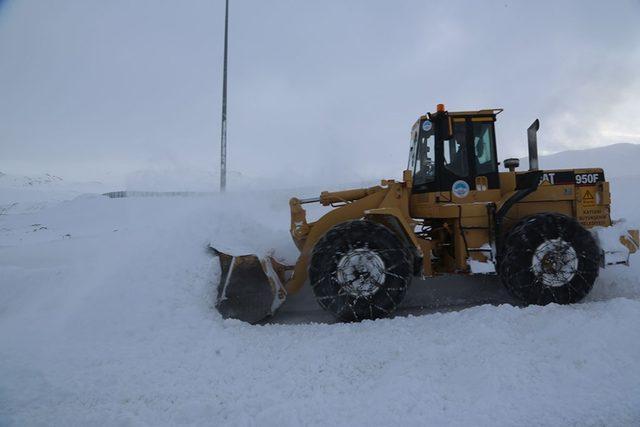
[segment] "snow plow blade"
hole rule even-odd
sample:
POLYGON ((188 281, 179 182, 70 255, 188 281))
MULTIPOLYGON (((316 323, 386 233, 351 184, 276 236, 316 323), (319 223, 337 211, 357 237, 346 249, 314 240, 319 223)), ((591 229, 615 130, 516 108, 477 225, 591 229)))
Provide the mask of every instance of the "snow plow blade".
POLYGON ((220 280, 217 287, 217 294, 216 307, 224 319, 231 318, 251 323, 256 323, 273 314, 286 298, 286 290, 282 284, 287 267, 277 262, 271 257, 259 258, 255 255, 247 255, 233 256, 211 247, 219 259, 221 271, 220 280))

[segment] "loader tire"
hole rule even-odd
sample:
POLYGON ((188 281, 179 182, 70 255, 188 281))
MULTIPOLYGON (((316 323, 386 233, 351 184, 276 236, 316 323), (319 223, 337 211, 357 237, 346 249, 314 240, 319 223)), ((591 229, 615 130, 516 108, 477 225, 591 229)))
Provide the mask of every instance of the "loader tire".
POLYGON ((333 226, 318 242, 313 249, 309 270, 310 283, 319 305, 343 321, 358 321, 389 316, 395 311, 403 299, 411 279, 414 261, 412 253, 393 232, 384 226, 367 220, 353 220, 333 226))
POLYGON ((526 304, 545 305, 551 303, 568 304, 580 301, 590 292, 599 273, 601 252, 592 234, 573 218, 558 213, 545 213, 533 215, 515 225, 506 238, 499 268, 499 272, 502 283, 511 294, 526 304))

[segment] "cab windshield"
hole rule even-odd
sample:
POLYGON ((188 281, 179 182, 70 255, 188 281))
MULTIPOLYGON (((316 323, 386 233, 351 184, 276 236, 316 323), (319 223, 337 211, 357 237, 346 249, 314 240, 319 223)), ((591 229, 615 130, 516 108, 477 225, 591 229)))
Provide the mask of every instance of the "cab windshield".
POLYGON ((420 123, 420 126, 414 126, 411 136, 411 147, 408 167, 413 169, 413 186, 419 186, 434 181, 435 177, 435 137, 432 122, 428 120, 425 120, 420 123))

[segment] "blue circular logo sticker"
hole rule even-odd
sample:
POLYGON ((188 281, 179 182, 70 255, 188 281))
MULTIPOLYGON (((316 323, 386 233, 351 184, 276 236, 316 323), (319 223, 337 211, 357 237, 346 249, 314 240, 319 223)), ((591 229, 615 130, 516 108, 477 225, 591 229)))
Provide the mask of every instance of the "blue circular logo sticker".
POLYGON ((456 197, 461 198, 468 196, 470 189, 469 184, 466 182, 462 180, 457 180, 452 186, 452 192, 456 197))
POLYGON ((423 131, 427 132, 431 130, 432 128, 432 122, 428 120, 425 120, 422 125, 423 131))

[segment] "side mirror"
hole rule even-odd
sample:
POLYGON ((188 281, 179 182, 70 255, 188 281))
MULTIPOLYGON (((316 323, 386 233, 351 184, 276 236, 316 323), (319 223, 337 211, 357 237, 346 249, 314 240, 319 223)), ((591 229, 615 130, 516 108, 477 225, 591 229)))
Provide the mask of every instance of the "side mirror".
POLYGON ((519 159, 515 158, 509 158, 505 160, 504 161, 504 165, 510 172, 514 172, 517 167, 519 167, 519 159))

